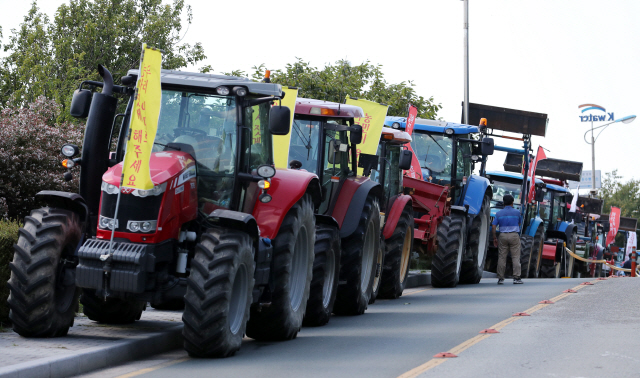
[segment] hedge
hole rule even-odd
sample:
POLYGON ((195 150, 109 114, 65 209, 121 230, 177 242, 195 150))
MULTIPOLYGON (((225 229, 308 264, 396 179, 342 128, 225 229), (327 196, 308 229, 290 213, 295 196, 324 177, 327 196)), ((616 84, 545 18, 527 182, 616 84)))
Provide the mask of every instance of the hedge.
POLYGON ((0 219, 0 327, 6 326, 9 322, 8 316, 9 314, 9 310, 7 300, 9 293, 7 282, 10 277, 10 271, 9 264, 13 259, 13 245, 17 242, 18 234, 18 230, 21 225, 17 222, 0 219))

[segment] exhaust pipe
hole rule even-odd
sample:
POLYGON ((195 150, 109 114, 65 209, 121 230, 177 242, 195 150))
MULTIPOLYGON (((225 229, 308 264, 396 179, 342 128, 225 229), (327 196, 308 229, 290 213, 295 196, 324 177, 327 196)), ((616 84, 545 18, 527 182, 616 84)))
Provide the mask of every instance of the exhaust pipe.
POLYGON ((80 195, 84 198, 89 210, 91 233, 95 234, 97 227, 97 223, 101 193, 102 176, 108 167, 109 149, 109 138, 117 106, 117 100, 113 95, 113 79, 111 73, 101 65, 98 65, 98 71, 104 81, 104 86, 101 93, 94 93, 86 124, 82 153, 82 159, 80 179, 80 195))

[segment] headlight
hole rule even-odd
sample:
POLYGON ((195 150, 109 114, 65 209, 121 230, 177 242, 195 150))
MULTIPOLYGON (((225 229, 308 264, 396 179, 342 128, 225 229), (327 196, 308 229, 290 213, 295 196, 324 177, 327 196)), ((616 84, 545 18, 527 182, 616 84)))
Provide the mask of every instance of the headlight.
POLYGON ((448 135, 452 135, 454 134, 454 130, 452 128, 449 128, 445 129, 445 134, 448 135))
POLYGON ((233 91, 235 95, 242 97, 246 96, 247 92, 246 88, 242 87, 233 87, 233 91))
POLYGON ((156 196, 161 194, 165 192, 167 184, 168 183, 162 183, 164 184, 156 185, 153 189, 147 190, 143 190, 137 189, 132 192, 134 196, 144 197, 151 196, 156 196))
POLYGON ((270 182, 266 180, 260 180, 257 184, 259 188, 264 189, 269 189, 270 187, 270 182))
POLYGON ((144 232, 147 232, 151 230, 152 229, 152 225, 151 222, 146 221, 148 222, 143 222, 141 226, 141 230, 144 232))
POLYGON ((257 174, 261 177, 266 178, 270 178, 274 176, 276 172, 275 168, 269 165, 262 165, 257 168, 257 174))
POLYGON ((65 144, 61 149, 61 154, 65 156, 70 158, 78 154, 79 153, 79 149, 76 145, 70 144, 65 144))
POLYGON ((114 221, 114 219, 102 216, 100 216, 99 219, 99 227, 103 229, 112 230, 116 228, 118 228, 119 224, 117 220, 114 221))
POLYGON ((216 93, 223 96, 229 95, 230 92, 228 87, 222 86, 221 86, 216 88, 216 93))
POLYGON ((117 194, 118 192, 118 187, 114 185, 103 181, 101 185, 101 190, 109 194, 117 194))
POLYGON ((399 129, 400 125, 400 123, 396 122, 395 121, 392 125, 392 128, 399 129))
POLYGON ((471 158, 473 161, 477 161, 479 160, 479 156, 477 155, 472 155, 471 158))
POLYGON ((153 220, 153 221, 149 220, 151 221, 128 221, 127 225, 127 229, 132 232, 142 232, 147 233, 156 231, 157 221, 153 220))

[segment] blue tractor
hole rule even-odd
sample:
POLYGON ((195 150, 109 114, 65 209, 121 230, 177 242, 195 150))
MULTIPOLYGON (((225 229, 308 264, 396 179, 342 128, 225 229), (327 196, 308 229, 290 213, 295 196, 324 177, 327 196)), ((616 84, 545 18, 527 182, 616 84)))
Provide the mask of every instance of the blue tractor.
MULTIPOLYGON (((514 196, 514 208, 520 210, 524 221, 521 233, 521 252, 520 261, 522 278, 534 277, 533 269, 536 265, 539 252, 542 248, 545 237, 544 220, 539 216, 534 201, 544 194, 545 183, 539 179, 535 180, 536 195, 533 202, 527 202, 527 195, 521 195, 527 192, 530 185, 530 178, 527 180, 528 184, 526 188, 523 187, 523 175, 519 173, 502 171, 488 171, 486 177, 491 181, 493 196, 491 203, 491 221, 496 213, 504 207, 502 199, 507 194, 514 196)), ((489 244, 485 266, 485 271, 497 272, 498 249, 493 246, 493 238, 489 244)), ((512 271, 511 259, 507 259, 506 274, 510 275, 512 271)), ((495 146, 498 151, 502 147, 495 146)))
MULTIPOLYGON (((453 287, 460 283, 477 284, 482 276, 489 236, 490 218, 490 202, 492 194, 488 179, 483 176, 487 156, 493 154, 493 139, 483 137, 478 126, 417 118, 413 132, 411 145, 420 167, 411 167, 420 179, 443 187, 442 193, 446 193, 446 210, 437 227, 437 245, 433 254, 431 270, 431 278, 433 287, 453 287), (476 164, 480 164, 480 175, 473 174, 476 164)), ((397 129, 406 129, 406 117, 387 117, 384 125, 397 129)), ((424 214, 413 214, 418 218, 424 214)))

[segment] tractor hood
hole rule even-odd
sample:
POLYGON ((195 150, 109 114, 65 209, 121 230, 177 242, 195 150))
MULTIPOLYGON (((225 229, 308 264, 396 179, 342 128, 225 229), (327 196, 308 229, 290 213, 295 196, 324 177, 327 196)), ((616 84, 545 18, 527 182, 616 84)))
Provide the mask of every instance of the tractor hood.
MULTIPOLYGON (((195 162, 192 157, 188 153, 177 151, 164 151, 162 152, 156 152, 151 154, 150 163, 150 172, 153 183, 157 185, 164 183, 173 178, 188 167, 194 167, 188 171, 190 176, 185 179, 195 176, 195 162)), ((108 169, 102 177, 105 182, 119 187, 120 183, 120 179, 122 174, 123 161, 113 167, 108 169)))

